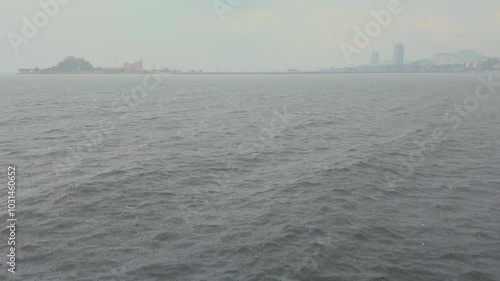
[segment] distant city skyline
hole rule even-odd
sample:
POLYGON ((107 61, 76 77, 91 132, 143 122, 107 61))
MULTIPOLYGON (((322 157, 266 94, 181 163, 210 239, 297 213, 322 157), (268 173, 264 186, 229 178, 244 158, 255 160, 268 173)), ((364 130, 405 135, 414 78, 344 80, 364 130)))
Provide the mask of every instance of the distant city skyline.
MULTIPOLYGON (((373 19, 371 13, 380 11, 387 7, 389 0, 349 1, 338 1, 320 0, 309 2, 278 0, 263 0, 243 1, 226 12, 222 21, 211 0, 129 1, 118 2, 110 0, 69 1, 50 13, 46 23, 18 46, 19 52, 13 52, 12 34, 20 36, 29 22, 44 20, 41 13, 45 11, 36 0, 20 1, 4 1, 0 10, 2 21, 0 28, 0 72, 16 72, 18 68, 50 67, 66 56, 83 57, 99 66, 120 67, 120 62, 144 59, 144 67, 154 68, 158 63, 166 67, 185 70, 200 69, 207 71, 280 71, 286 69, 302 69, 313 70, 322 68, 364 65, 371 61, 372 51, 379 51, 379 62, 392 60, 394 43, 403 42, 405 46, 405 60, 414 61, 424 58, 432 59, 439 53, 455 53, 461 50, 469 49, 489 57, 500 57, 500 1, 485 0, 480 3, 464 0, 431 2, 400 0, 405 8, 401 14, 393 16, 392 21, 348 64, 339 47, 342 42, 352 43, 357 27, 363 27, 373 19)), ((56 0, 43 0, 48 3, 56 0)))
POLYGON ((393 64, 396 65, 402 65, 404 64, 405 52, 405 47, 403 43, 398 43, 394 45, 393 58, 393 64))

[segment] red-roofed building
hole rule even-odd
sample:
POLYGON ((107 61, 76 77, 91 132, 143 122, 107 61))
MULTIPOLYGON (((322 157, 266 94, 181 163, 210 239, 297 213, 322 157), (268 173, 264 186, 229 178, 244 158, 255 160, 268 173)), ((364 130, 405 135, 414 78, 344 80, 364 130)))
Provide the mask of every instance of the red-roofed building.
POLYGON ((123 69, 126 70, 143 70, 143 61, 142 59, 136 62, 131 64, 127 62, 124 62, 124 66, 123 69))

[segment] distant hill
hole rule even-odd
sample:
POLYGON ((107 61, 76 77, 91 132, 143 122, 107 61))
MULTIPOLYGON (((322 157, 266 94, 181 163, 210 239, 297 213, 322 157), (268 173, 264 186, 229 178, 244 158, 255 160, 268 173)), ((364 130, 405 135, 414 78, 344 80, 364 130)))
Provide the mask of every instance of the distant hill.
POLYGON ((19 69, 19 73, 37 73, 35 74, 42 73, 72 73, 91 72, 96 70, 91 63, 82 58, 77 58, 72 56, 68 56, 62 61, 58 63, 58 65, 50 67, 51 68, 41 69, 37 67, 33 69, 19 69))
POLYGON ((451 55, 450 60, 451 63, 464 63, 464 62, 476 59, 483 57, 483 55, 471 50, 463 50, 451 55))

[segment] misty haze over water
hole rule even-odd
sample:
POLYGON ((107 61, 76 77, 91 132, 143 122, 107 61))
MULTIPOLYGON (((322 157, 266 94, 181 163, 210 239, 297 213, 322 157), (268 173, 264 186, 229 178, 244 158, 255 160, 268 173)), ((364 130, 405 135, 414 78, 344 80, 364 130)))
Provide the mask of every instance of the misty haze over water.
POLYGON ((123 0, 19 0, 0 3, 0 162, 3 184, 1 204, 0 280, 29 281, 374 281, 500 281, 500 110, 500 1, 443 0, 439 1, 382 0, 345 1, 233 0, 123 0))

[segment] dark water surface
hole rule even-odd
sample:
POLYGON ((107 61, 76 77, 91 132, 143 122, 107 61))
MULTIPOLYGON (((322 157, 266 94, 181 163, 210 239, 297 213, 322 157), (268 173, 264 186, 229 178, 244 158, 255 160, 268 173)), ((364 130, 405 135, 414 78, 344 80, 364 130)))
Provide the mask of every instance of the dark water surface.
MULTIPOLYGON (((474 96, 481 74, 356 74, 350 75, 305 75, 163 76, 146 80, 152 88, 139 92, 144 76, 55 75, 45 76, 0 75, 0 152, 4 183, 8 163, 18 166, 18 259, 16 276, 6 274, 7 230, 2 226, 0 279, 5 280, 73 280, 277 280, 281 281, 314 280, 500 280, 500 86, 489 96, 484 88, 480 99, 474 96)), ((7 226, 6 204, 7 191, 4 187, 0 219, 7 226)))

